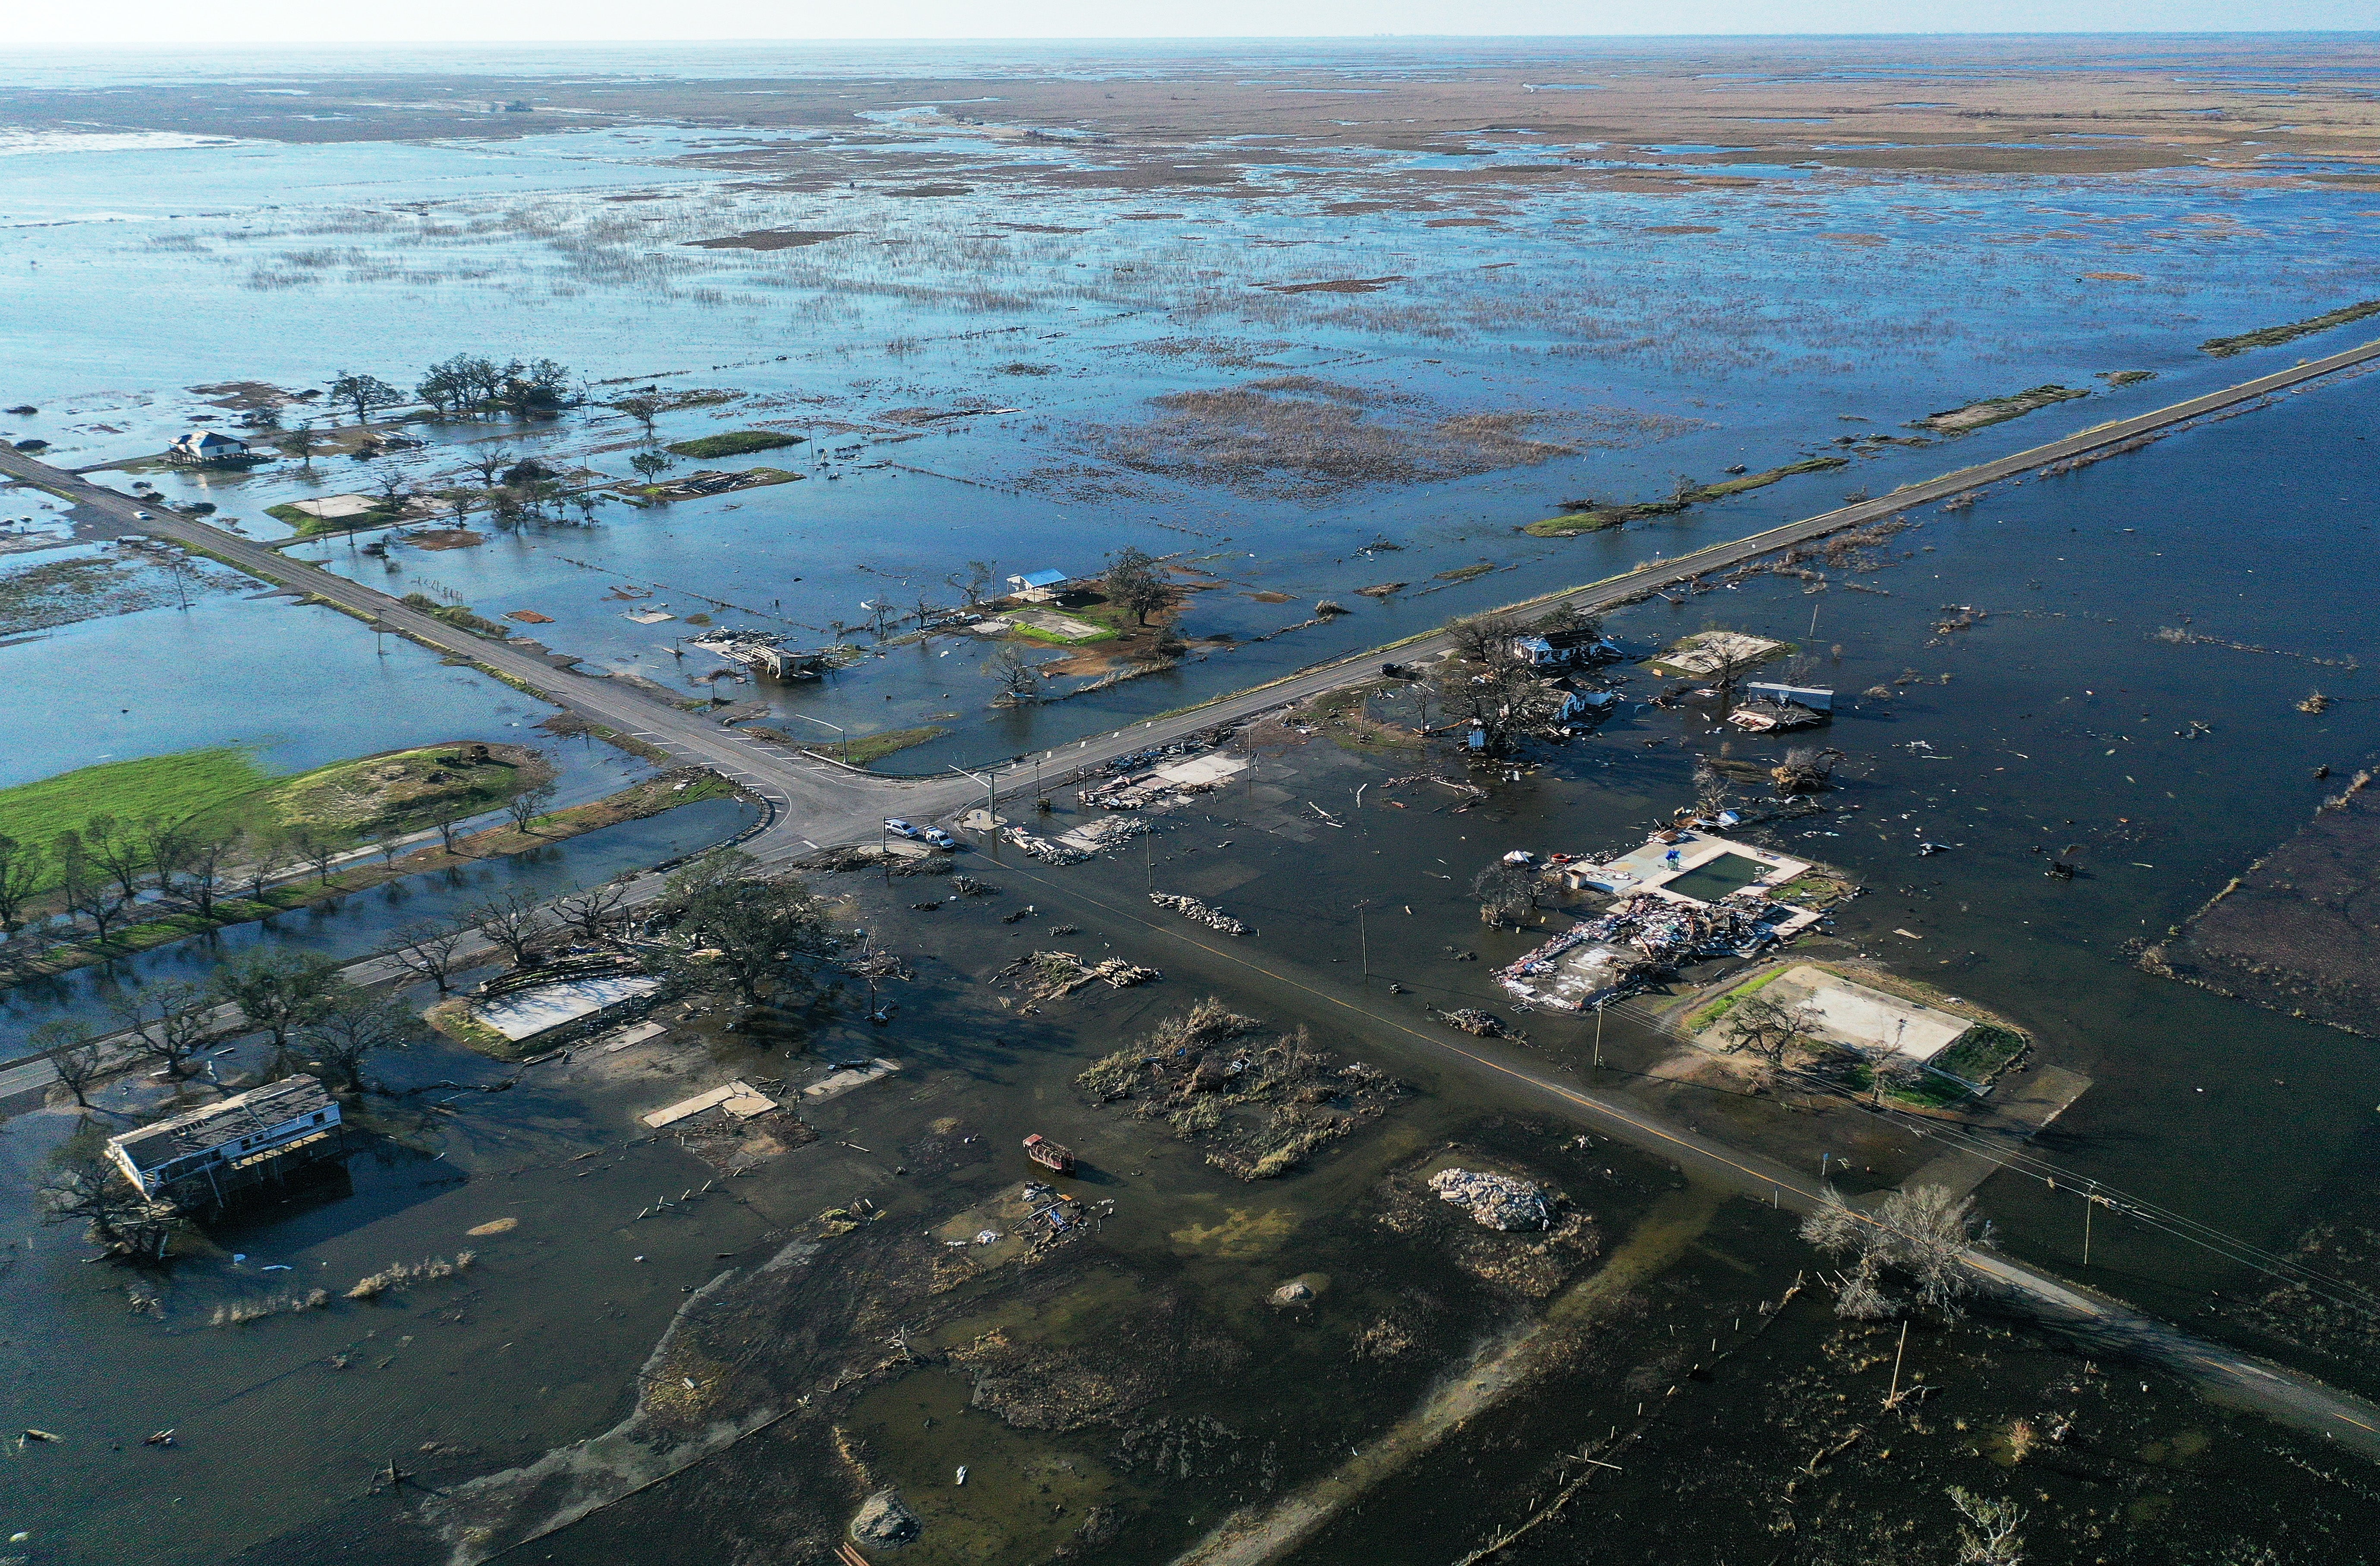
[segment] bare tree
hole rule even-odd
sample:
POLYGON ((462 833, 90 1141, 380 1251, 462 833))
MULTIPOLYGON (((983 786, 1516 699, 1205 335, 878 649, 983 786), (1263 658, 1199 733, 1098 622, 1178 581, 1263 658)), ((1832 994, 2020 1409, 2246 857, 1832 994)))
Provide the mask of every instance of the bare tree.
POLYGON ((1031 655, 1019 646, 1004 646, 984 666, 984 672, 992 678, 1001 690, 998 700, 1006 705, 1025 704, 1038 699, 1040 675, 1031 655))
POLYGON ((282 869, 293 862, 293 853, 285 833, 276 831, 266 831, 251 835, 247 841, 248 862, 246 878, 251 900, 261 902, 269 883, 282 869))
POLYGON ((108 941, 110 926, 122 914, 126 902, 114 883, 92 863, 79 834, 71 831, 59 833, 55 849, 59 868, 59 892, 69 912, 91 919, 100 944, 108 941))
POLYGON ((1514 655, 1512 643, 1526 633, 1526 627, 1515 617, 1499 613, 1488 613, 1451 620, 1447 626, 1456 655, 1465 662, 1486 664, 1512 661, 1514 655))
POLYGON ((134 1049, 141 1057, 161 1062, 168 1075, 177 1080, 188 1075, 188 1062, 213 1038, 212 1014, 217 1002, 207 987, 191 981, 173 980, 147 984, 122 995, 113 1009, 134 1038, 134 1049))
POLYGON ((382 463, 375 467, 372 482, 382 505, 396 519, 401 519, 413 492, 403 471, 393 464, 382 463))
POLYGON ((1730 632, 1713 630, 1700 650, 1707 651, 1709 666, 1703 678, 1716 691, 1722 712, 1733 705, 1735 691, 1745 676, 1766 662, 1769 651, 1730 632))
POLYGON ((480 477, 482 490, 492 490, 497 487, 499 475, 513 464, 514 458, 508 450, 499 447, 479 453, 470 458, 467 466, 480 477))
POLYGON ((91 1109, 87 1092, 104 1074, 105 1052, 90 1025, 78 1019, 60 1018, 42 1023, 29 1032, 28 1042, 50 1062, 60 1084, 70 1092, 79 1109, 91 1109))
POLYGON ((441 800, 432 807, 432 824, 440 836, 443 849, 450 855, 454 853, 454 835, 455 827, 465 817, 465 812, 458 802, 449 798, 441 800))
POLYGON ((645 394, 638 394, 618 398, 609 405, 615 409, 627 414, 640 424, 647 441, 655 439, 656 422, 659 413, 665 410, 666 405, 660 396, 645 394))
POLYGON ((142 854, 160 891, 169 895, 175 892, 174 878, 187 868, 193 840, 188 830, 180 823, 168 823, 152 816, 140 823, 139 835, 142 854))
POLYGON ((978 608, 985 600, 988 588, 993 577, 995 568, 990 561, 971 560, 966 563, 965 573, 953 573, 946 580, 962 593, 966 607, 970 610, 978 608))
POLYGON ((1153 557, 1136 548, 1129 546, 1112 554, 1102 580, 1102 590, 1110 601, 1135 614, 1137 624, 1146 625, 1149 613, 1161 610, 1172 601, 1173 590, 1158 574, 1153 557))
POLYGON ((384 868, 393 865, 394 859, 404 846, 401 834, 393 830, 384 830, 376 835, 373 847, 382 856, 384 868))
POLYGON ((1945 1187, 1928 1184, 1893 1192, 1867 1214, 1850 1209, 1831 1186, 1823 1193, 1820 1205, 1803 1222, 1801 1232, 1806 1242, 1834 1256, 1852 1257, 1854 1265, 1838 1296, 1838 1313, 1865 1319, 1892 1314, 1900 1305, 1882 1288, 1881 1277, 1888 1269, 1908 1276, 1914 1284, 1914 1302, 1954 1316, 1960 1313, 1960 1303, 1975 1286, 1972 1252, 1992 1244, 1990 1225, 1974 1216, 1972 1198, 1956 1197, 1945 1187))
POLYGON ((552 779, 529 784, 512 795, 506 805, 516 829, 525 833, 529 832, 531 823, 550 809, 558 795, 558 786, 552 779))
POLYGON ((1740 999, 1726 1018, 1726 1035, 1730 1050, 1751 1053, 1773 1069, 1786 1065, 1794 1049, 1809 1041, 1814 1019, 1805 1010, 1788 1008, 1767 995, 1755 994, 1740 999))
POLYGON ((186 879, 181 889, 202 918, 212 918, 222 882, 243 842, 243 835, 236 830, 191 835, 187 841, 180 868, 186 879))
POLYGON ((815 985, 817 965, 838 949, 826 907, 800 883, 740 879, 728 860, 713 870, 684 882, 674 875, 662 912, 672 936, 656 958, 674 986, 698 991, 728 989, 747 1006, 771 1002, 779 1005, 815 985))
POLYGON ((86 1128, 51 1153, 50 1165, 35 1191, 35 1206, 43 1225, 82 1224, 88 1242, 117 1256, 161 1258, 172 1239, 188 1226, 166 1206, 152 1202, 131 1184, 106 1156, 97 1123, 85 1122, 86 1128))
POLYGON ((118 823, 113 816, 103 813, 88 819, 81 832, 81 844, 91 864, 115 882, 121 892, 121 902, 129 903, 137 896, 146 877, 150 862, 148 845, 139 830, 118 823))
POLYGON ((23 926, 23 911, 42 880, 46 856, 39 847, 0 832, 0 932, 13 933, 23 926))
POLYGON ((276 1060, 286 1054, 291 1035, 346 987, 334 963, 322 956, 298 954, 278 948, 268 949, 217 969, 211 982, 214 996, 238 1009, 248 1028, 268 1032, 276 1060))
POLYGON ((598 941, 617 919, 619 910, 626 896, 627 887, 624 881, 614 880, 575 892, 557 900, 553 907, 563 922, 584 940, 598 941))
POLYGON ((470 914, 475 929, 506 953, 515 966, 527 965, 534 943, 549 932, 552 927, 545 909, 528 893, 515 892, 480 905, 470 914))
POLYGON ((1519 925, 1527 915, 1536 909, 1536 880, 1525 868, 1500 859, 1484 868, 1474 879, 1471 891, 1479 903, 1481 919, 1493 926, 1519 925))
POLYGON ((449 992, 449 977, 455 965, 458 949, 473 927, 468 922, 452 921, 420 921, 409 924, 398 932, 404 943, 390 953, 391 957, 408 971, 433 983, 442 996, 449 992))
POLYGON ((1978 1496, 1956 1485, 1947 1490, 1968 1525, 1959 1527, 1959 1566, 2022 1566, 2024 1541, 2017 1531, 2026 1515, 2014 1502, 1978 1496))
POLYGON ((330 874, 330 866, 340 851, 338 842, 312 826, 300 826, 289 833, 287 841, 289 847, 300 862, 310 865, 316 872, 319 883, 327 885, 330 874))
POLYGON ((325 1072, 329 1080, 350 1095, 362 1093, 362 1063, 370 1054, 386 1049, 406 1047, 420 1035, 420 1024, 411 1012, 393 999, 350 988, 331 998, 301 1028, 299 1042, 312 1065, 325 1072))

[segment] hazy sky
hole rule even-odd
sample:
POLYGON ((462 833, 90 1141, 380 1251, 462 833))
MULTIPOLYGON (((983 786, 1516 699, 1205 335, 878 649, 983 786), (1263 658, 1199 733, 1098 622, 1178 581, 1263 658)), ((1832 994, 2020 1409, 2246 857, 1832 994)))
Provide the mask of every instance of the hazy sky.
POLYGON ((2000 0, 1988 6, 1938 0, 684 0, 658 6, 646 0, 372 0, 370 4, 326 6, 311 0, 99 0, 68 5, 25 3, 13 6, 7 32, 12 44, 208 42, 528 41, 543 43, 618 40, 783 40, 1363 36, 1385 33, 1469 36, 2372 30, 2374 0, 2000 0))

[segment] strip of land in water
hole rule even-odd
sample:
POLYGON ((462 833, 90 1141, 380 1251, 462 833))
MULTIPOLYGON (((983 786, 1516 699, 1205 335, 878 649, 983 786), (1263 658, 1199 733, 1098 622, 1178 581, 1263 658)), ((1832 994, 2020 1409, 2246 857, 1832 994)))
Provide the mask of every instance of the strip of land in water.
MULTIPOLYGON (((140 519, 142 503, 12 450, 0 449, 0 469, 137 530, 165 536, 257 577, 306 591, 317 601, 468 662, 500 679, 687 762, 714 769, 745 785, 775 813, 770 826, 747 846, 763 863, 798 858, 820 847, 872 841, 886 812, 931 817, 998 793, 972 778, 872 778, 674 709, 625 683, 558 666, 552 657, 461 630, 422 609, 188 516, 164 512, 140 519)), ((2380 340, 2131 417, 1815 516, 1533 601, 1524 607, 1538 612, 1565 604, 1594 612, 1634 601, 1662 588, 2224 409, 2380 358, 2380 340)), ((1093 765, 1374 676, 1383 651, 1422 656, 1451 644, 1439 631, 1361 653, 1111 733, 1042 752, 1041 762, 1074 767, 1093 765)))

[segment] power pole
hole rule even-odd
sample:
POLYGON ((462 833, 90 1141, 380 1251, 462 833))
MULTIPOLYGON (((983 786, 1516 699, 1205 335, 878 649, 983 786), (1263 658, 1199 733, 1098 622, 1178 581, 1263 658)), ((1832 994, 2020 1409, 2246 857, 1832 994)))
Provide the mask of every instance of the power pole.
POLYGON ((1367 981, 1369 977, 1367 931, 1366 915, 1368 900, 1360 900, 1356 906, 1359 929, 1359 951, 1363 977, 1367 981))

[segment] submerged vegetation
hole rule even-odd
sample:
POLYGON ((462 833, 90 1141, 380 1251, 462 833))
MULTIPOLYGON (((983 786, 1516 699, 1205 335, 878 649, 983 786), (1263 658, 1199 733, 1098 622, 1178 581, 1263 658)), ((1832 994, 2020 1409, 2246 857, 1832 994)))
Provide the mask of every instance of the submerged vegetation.
POLYGON ((2216 358, 2230 357, 2250 349, 2278 345, 2340 325, 2380 314, 2380 299, 2362 301, 2301 321, 2232 335, 2208 339, 2200 345, 2201 350, 2216 358))
POLYGON ((669 443, 664 449, 674 455, 698 459, 713 459, 751 454, 802 443, 804 437, 761 430, 746 430, 711 435, 669 443))
POLYGON ((1539 537, 1561 537, 1599 530, 1654 516, 1679 514, 1694 505, 1722 500, 1800 475, 1848 467, 1849 458, 1829 455, 1804 459, 1781 467, 1706 484, 1682 479, 1670 498, 1635 503, 1609 503, 1588 499, 1562 503, 1565 515, 1531 523, 1521 530, 1539 537))

